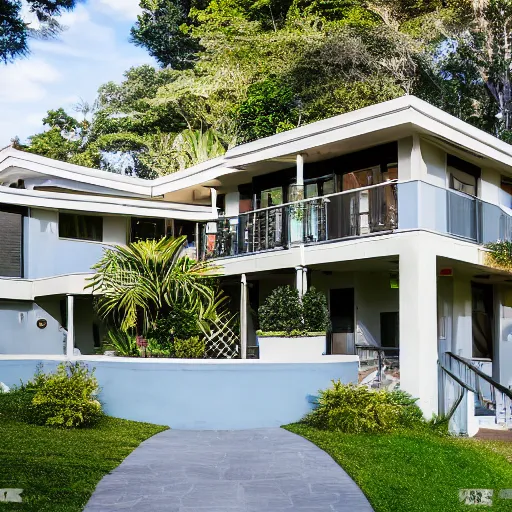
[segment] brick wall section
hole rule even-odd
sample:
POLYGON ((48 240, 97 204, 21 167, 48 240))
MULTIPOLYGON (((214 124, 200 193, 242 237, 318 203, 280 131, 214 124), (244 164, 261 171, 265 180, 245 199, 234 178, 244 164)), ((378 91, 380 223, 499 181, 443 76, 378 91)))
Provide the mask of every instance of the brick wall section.
POLYGON ((22 215, 12 213, 0 212, 0 277, 22 277, 22 223, 23 219, 22 215))

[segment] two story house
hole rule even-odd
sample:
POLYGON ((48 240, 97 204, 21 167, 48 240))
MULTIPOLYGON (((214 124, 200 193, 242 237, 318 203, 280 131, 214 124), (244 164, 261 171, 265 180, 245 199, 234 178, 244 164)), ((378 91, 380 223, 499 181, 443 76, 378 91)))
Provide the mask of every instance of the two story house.
POLYGON ((512 383, 512 275, 487 265, 485 243, 512 239, 512 146, 414 97, 404 97, 331 118, 230 149, 224 156, 169 176, 147 181, 80 167, 9 149, 0 152, 0 205, 4 243, 0 246, 0 316, 1 320, 0 353, 62 353, 65 337, 68 355, 77 347, 82 354, 91 353, 102 338, 101 323, 95 316, 91 296, 84 291, 84 283, 105 244, 185 233, 195 257, 214 260, 223 270, 223 286, 240 305, 242 358, 255 350, 257 320, 253 313, 276 285, 290 284, 303 293, 312 285, 328 297, 332 328, 324 354, 364 354, 381 351, 399 354, 401 388, 414 395, 426 416, 448 412, 452 406, 459 406, 459 431, 472 433, 479 426, 478 410, 495 407, 494 422, 503 411, 506 424, 510 418, 509 394, 512 383))

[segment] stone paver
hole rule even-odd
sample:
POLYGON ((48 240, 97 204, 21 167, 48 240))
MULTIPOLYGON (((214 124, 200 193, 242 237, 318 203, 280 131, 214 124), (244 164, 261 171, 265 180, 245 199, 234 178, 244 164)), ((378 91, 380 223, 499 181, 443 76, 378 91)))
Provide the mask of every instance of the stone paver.
POLYGON ((359 488, 331 457, 308 441, 285 430, 276 428, 234 431, 187 431, 171 430, 163 432, 144 442, 111 473, 102 479, 85 508, 85 512, 135 511, 140 512, 278 512, 282 511, 341 512, 373 512, 371 506, 359 488))

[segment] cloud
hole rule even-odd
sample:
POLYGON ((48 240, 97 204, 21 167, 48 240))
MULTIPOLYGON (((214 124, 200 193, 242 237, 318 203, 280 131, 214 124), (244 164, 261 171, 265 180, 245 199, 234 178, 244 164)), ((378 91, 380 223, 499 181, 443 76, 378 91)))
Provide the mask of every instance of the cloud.
POLYGON ((0 102, 22 102, 37 101, 43 99, 48 93, 47 89, 44 85, 56 83, 61 79, 61 75, 58 70, 40 58, 38 59, 24 60, 20 60, 12 64, 5 66, 1 69, 2 85, 0 89, 0 102))
POLYGON ((137 16, 141 11, 139 4, 139 0, 93 0, 91 3, 94 8, 107 14, 112 14, 112 10, 121 15, 126 19, 135 21, 137 16))

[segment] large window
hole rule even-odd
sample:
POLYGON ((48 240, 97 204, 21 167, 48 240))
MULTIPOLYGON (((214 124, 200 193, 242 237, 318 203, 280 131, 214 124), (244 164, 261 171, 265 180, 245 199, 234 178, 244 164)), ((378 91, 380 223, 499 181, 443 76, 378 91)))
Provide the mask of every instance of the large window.
POLYGON ((100 242, 103 241, 103 218, 99 216, 92 216, 77 214, 59 213, 59 237, 83 240, 96 241, 100 242))

